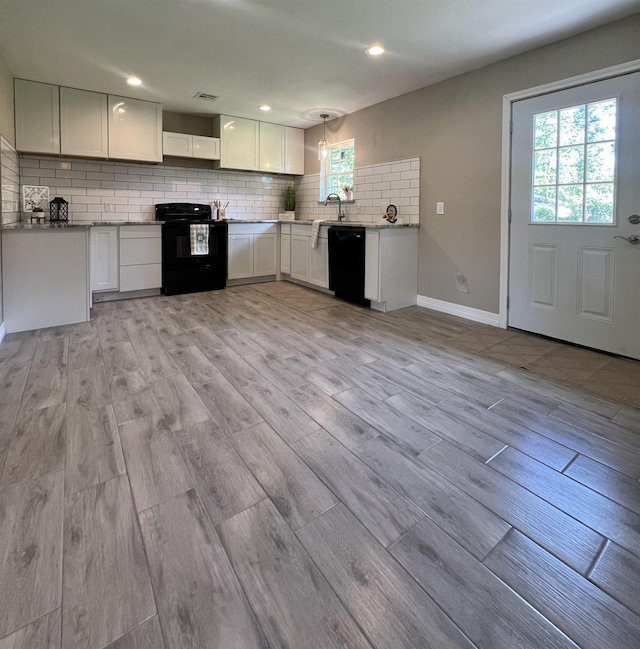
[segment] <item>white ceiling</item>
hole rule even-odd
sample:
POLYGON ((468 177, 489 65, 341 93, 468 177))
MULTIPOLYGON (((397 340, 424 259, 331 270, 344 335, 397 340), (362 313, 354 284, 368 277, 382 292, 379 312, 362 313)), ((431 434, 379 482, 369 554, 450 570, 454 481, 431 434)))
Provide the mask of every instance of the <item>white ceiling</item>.
POLYGON ((342 115, 536 47, 640 11, 639 0, 0 0, 0 44, 11 73, 18 77, 162 102, 167 110, 207 115, 223 113, 304 127, 320 122, 319 114, 342 115), (377 59, 365 56, 363 49, 376 40, 384 44, 388 53, 377 59), (221 96, 214 104, 192 98, 198 90, 221 96), (132 73, 140 77, 145 85, 134 89, 124 84, 124 78, 132 73), (256 108, 266 102, 274 109, 266 114, 256 108))

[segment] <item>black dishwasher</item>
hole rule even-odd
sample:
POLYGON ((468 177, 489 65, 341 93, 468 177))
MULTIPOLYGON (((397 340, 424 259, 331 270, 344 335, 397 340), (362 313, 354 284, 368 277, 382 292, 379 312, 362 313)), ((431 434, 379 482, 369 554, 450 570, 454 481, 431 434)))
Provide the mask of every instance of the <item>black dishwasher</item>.
POLYGON ((364 227, 340 226, 331 226, 328 231, 329 257, 329 288, 334 292, 336 297, 353 303, 369 307, 371 302, 364 297, 365 283, 365 242, 366 232, 364 227))

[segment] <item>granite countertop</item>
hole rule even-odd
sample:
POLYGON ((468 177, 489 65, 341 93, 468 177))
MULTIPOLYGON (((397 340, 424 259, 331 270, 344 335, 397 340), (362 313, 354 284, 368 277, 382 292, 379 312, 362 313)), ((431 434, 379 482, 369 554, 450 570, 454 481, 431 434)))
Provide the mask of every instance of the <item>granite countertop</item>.
MULTIPOLYGON (((34 223, 23 221, 2 225, 1 230, 42 230, 65 229, 76 229, 103 226, 162 225, 162 221, 144 220, 146 221, 71 221, 64 223, 59 223, 46 221, 42 223, 34 223)), ((386 222, 366 222, 327 220, 322 220, 321 225, 326 226, 337 225, 341 226, 362 227, 373 229, 408 228, 419 228, 419 224, 413 223, 397 223, 393 224, 386 222)), ((276 223, 300 225, 312 225, 313 220, 296 220, 252 219, 224 219, 228 224, 259 223, 276 223)))
POLYGON ((82 229, 87 229, 92 226, 92 222, 65 222, 59 223, 53 222, 33 223, 20 221, 8 224, 3 224, 1 227, 2 230, 59 230, 82 229))
MULTIPOLYGON (((390 223, 385 221, 377 222, 340 221, 334 220, 322 220, 321 225, 336 226, 363 227, 373 229, 409 228, 419 228, 419 224, 415 223, 390 223)), ((283 223, 310 225, 314 222, 311 220, 295 220, 291 221, 280 221, 283 223)))

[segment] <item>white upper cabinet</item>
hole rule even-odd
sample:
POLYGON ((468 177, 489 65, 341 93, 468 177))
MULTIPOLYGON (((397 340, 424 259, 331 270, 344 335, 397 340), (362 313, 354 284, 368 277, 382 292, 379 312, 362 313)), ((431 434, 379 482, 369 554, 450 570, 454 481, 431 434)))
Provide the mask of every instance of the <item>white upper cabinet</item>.
POLYGON ((220 142, 219 138, 203 136, 194 136, 192 138, 193 157, 202 159, 217 160, 220 158, 220 142))
POLYGON ((186 157, 193 157, 193 139, 191 135, 181 133, 167 132, 163 132, 163 155, 167 156, 186 157))
POLYGON ((107 95, 99 93, 69 88, 60 87, 60 152, 64 155, 89 157, 108 158, 108 152, 107 95))
POLYGON ((155 162, 162 162, 162 106, 156 103, 116 96, 108 95, 109 152, 109 158, 155 162))
POLYGON ((163 156, 190 157, 202 159, 217 160, 220 158, 220 142, 218 138, 170 132, 163 132, 163 156))
POLYGON ((295 175, 304 175, 304 129, 289 127, 284 127, 284 173, 295 175))
POLYGON ((280 173, 284 172, 284 159, 285 155, 284 138, 284 126, 264 122, 260 122, 260 170, 272 173, 280 173))
POLYGON ((220 115, 214 119, 214 134, 220 138, 220 161, 217 167, 224 168, 257 171, 260 166, 260 121, 223 115, 220 115))
POLYGON ((19 152, 30 153, 60 154, 60 124, 59 101, 59 87, 54 85, 15 79, 15 116, 16 148, 19 152))

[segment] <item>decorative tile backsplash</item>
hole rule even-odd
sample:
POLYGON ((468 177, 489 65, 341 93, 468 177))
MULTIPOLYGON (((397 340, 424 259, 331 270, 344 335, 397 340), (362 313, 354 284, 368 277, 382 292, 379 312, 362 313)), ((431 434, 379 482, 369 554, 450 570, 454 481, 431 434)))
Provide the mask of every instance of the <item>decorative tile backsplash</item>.
MULTIPOLYGON (((343 203, 347 221, 380 222, 387 205, 394 204, 398 210, 398 218, 404 222, 419 223, 420 177, 420 158, 408 159, 366 166, 355 167, 353 192, 355 203, 343 203)), ((304 220, 322 219, 327 220, 337 220, 337 205, 332 202, 325 207, 319 200, 320 174, 310 174, 296 179, 297 195, 296 214, 297 219, 304 220)))
POLYGON ((18 154, 15 149, 4 137, 0 135, 0 187, 2 196, 1 223, 6 224, 18 221, 20 217, 20 194, 19 161, 18 154))
POLYGON ((282 195, 286 187, 293 183, 293 178, 286 176, 273 176, 251 173, 218 171, 160 165, 59 159, 22 155, 20 159, 21 185, 48 186, 50 198, 60 196, 69 201, 70 221, 135 221, 155 219, 154 207, 155 203, 191 202, 211 204, 215 200, 228 201, 227 218, 247 219, 252 218, 276 219, 278 213, 282 211, 282 195), (106 204, 112 205, 113 211, 106 211, 106 204))

